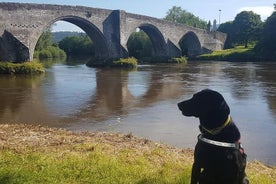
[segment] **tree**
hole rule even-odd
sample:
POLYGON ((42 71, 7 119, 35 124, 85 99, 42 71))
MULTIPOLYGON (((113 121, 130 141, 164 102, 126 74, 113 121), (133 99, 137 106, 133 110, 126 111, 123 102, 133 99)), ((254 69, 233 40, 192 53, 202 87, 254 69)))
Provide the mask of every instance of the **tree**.
POLYGON ((127 45, 128 51, 130 56, 132 56, 138 59, 140 59, 144 57, 150 57, 152 54, 153 46, 152 48, 152 43, 150 39, 147 34, 143 31, 139 31, 132 34, 131 35, 128 40, 127 45))
POLYGON ((79 36, 72 36, 66 37, 62 40, 59 43, 59 47, 65 51, 68 55, 79 56, 79 55, 94 56, 94 51, 95 51, 93 42, 91 40, 86 34, 83 34, 79 36))
POLYGON ((50 29, 47 29, 47 30, 43 32, 43 33, 40 37, 36 45, 35 50, 38 51, 42 50, 52 45, 52 34, 50 29))
POLYGON ((211 31, 211 24, 210 19, 207 25, 207 31, 211 31))
POLYGON ((233 22, 233 26, 235 34, 234 35, 235 42, 239 44, 244 44, 246 48, 247 47, 249 42, 257 41, 259 39, 261 32, 261 30, 263 23, 262 23, 260 15, 253 13, 255 12, 249 11, 242 11, 241 13, 237 14, 233 22))
POLYGON ((187 12, 187 11, 182 9, 181 7, 173 6, 167 13, 165 20, 178 23, 187 25, 192 26, 194 26, 203 29, 207 29, 207 22, 202 20, 198 17, 197 17, 191 13, 187 12))
POLYGON ((224 46, 227 50, 227 48, 232 48, 234 45, 234 32, 235 34, 233 27, 233 21, 230 21, 220 24, 219 29, 218 27, 217 31, 222 32, 227 34, 227 38, 225 42, 224 46))
POLYGON ((47 30, 43 32, 43 33, 40 37, 36 45, 34 54, 34 58, 44 59, 49 58, 59 58, 66 57, 66 55, 63 50, 60 49, 57 44, 54 44, 52 40, 53 36, 52 35, 51 29, 47 29, 47 30))
POLYGON ((261 51, 265 57, 266 56, 267 58, 271 58, 275 59, 276 57, 276 19, 276 12, 274 11, 271 16, 267 18, 266 22, 264 23, 263 34, 262 33, 263 37, 262 40, 260 42, 255 48, 256 51, 261 51))

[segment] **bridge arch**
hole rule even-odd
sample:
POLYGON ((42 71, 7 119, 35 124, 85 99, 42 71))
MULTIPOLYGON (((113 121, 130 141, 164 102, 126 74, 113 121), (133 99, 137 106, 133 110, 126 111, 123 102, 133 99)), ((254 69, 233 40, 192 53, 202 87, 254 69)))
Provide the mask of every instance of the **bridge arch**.
POLYGON ((184 56, 193 57, 198 55, 201 54, 201 44, 198 37, 194 32, 190 31, 189 31, 180 39, 179 44, 180 47, 182 51, 182 56, 184 56))
POLYGON ((53 24, 58 21, 63 21, 71 23, 77 26, 83 30, 86 33, 96 46, 95 49, 95 59, 103 60, 108 58, 110 57, 110 53, 107 45, 107 41, 105 37, 101 31, 95 25, 89 21, 83 18, 75 16, 69 16, 64 16, 56 18, 52 20, 48 23, 46 25, 42 31, 41 33, 36 35, 36 41, 33 48, 33 50, 39 38, 44 30, 45 30, 53 24))
POLYGON ((162 34, 158 29, 158 28, 151 24, 142 24, 138 27, 142 30, 148 35, 152 43, 153 47, 153 56, 157 57, 166 55, 166 43, 164 38, 162 34))
MULTIPOLYGON (((166 56, 166 43, 164 38, 162 34, 157 27, 151 24, 146 23, 142 23, 134 28, 131 33, 136 32, 134 31, 138 28, 143 31, 147 34, 152 44, 153 48, 152 58, 153 57, 161 57, 166 56)), ((130 34, 128 37, 129 38, 130 34)))

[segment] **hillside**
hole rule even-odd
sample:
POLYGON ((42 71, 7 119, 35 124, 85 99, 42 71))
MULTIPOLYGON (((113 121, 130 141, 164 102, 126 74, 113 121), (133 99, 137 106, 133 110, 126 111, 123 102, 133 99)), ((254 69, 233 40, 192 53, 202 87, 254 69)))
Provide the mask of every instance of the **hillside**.
POLYGON ((53 43, 56 43, 60 41, 66 37, 73 36, 85 35, 85 33, 79 32, 63 31, 61 32, 52 32, 53 38, 53 43))

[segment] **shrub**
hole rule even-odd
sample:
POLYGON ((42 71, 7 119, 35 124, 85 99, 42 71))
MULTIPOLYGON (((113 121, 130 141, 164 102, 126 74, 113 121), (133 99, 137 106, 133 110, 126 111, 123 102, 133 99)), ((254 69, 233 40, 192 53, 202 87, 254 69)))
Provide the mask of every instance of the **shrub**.
POLYGON ((63 50, 59 49, 59 57, 61 58, 65 58, 66 56, 66 54, 63 50))
POLYGON ((59 57, 59 48, 58 47, 50 46, 45 49, 48 50, 51 54, 53 58, 55 58, 59 57))
POLYGON ((51 52, 45 49, 40 51, 39 52, 39 59, 53 58, 52 57, 52 56, 51 52))
POLYGON ((18 63, 4 62, 0 62, 0 74, 40 74, 45 72, 44 68, 42 64, 37 62, 30 62, 18 63))
POLYGON ((133 57, 129 58, 121 58, 120 60, 114 61, 112 61, 114 62, 110 65, 115 67, 130 68, 136 68, 137 66, 137 59, 133 57))
POLYGON ((35 58, 42 59, 57 58, 61 58, 66 57, 66 53, 58 47, 52 46, 48 46, 47 48, 39 51, 35 51, 33 57, 35 58))
POLYGON ((183 56, 179 57, 175 57, 168 60, 169 63, 176 63, 180 64, 183 63, 187 63, 187 57, 183 56))

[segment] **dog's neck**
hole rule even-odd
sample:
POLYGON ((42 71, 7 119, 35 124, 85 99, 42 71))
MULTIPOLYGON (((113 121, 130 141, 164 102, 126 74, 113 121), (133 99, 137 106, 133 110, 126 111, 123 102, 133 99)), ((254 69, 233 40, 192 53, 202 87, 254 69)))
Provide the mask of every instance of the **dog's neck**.
MULTIPOLYGON (((231 116, 229 121, 229 117, 225 120, 224 124, 219 127, 219 128, 220 129, 214 128, 218 131, 212 131, 209 130, 209 132, 205 130, 201 124, 199 127, 199 128, 202 134, 202 136, 207 138, 210 139, 219 141, 230 142, 230 143, 235 142, 240 140, 240 133, 234 122, 232 121, 231 116), (216 133, 215 135, 214 132, 216 133), (217 130, 221 130, 219 131, 217 130), (211 132, 213 133, 209 133, 211 132)), ((213 128, 212 130, 214 130, 213 128)))
POLYGON ((229 114, 228 116, 224 123, 220 126, 213 129, 211 129, 207 128, 202 125, 201 127, 202 131, 201 129, 202 132, 206 132, 212 135, 216 135, 220 133, 226 126, 228 126, 231 120, 231 118, 229 114))

